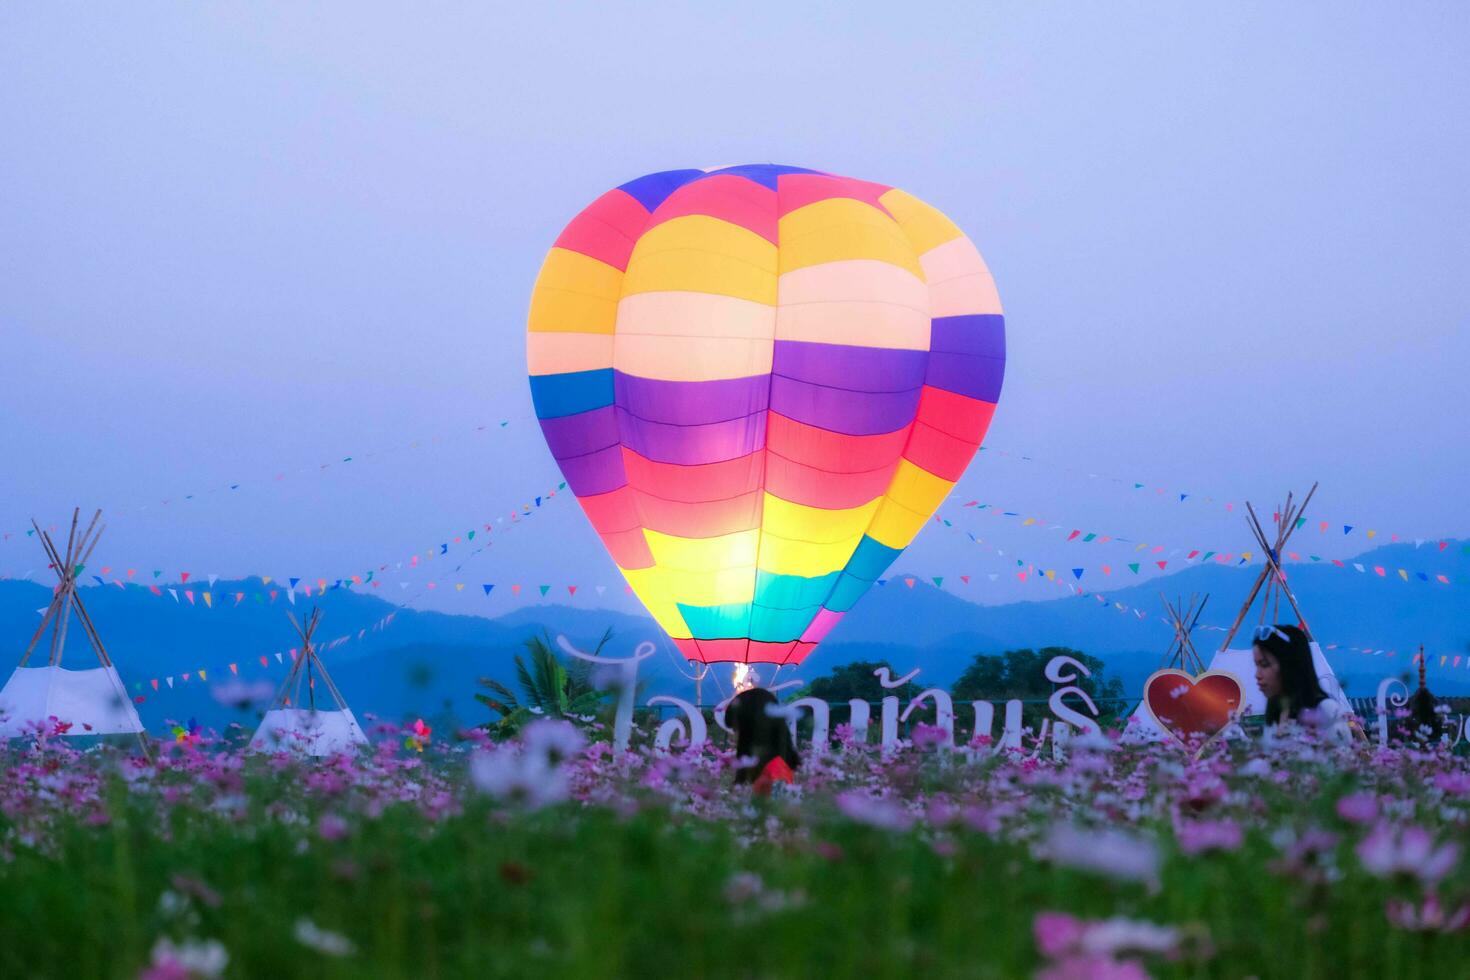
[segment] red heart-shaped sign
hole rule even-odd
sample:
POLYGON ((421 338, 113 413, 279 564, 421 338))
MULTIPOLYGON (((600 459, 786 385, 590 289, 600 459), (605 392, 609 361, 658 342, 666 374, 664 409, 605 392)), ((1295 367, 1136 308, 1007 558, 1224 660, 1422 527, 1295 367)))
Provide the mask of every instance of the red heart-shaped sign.
POLYGON ((1213 737, 1228 725, 1240 711, 1244 699, 1240 682, 1233 674, 1213 672, 1192 676, 1181 670, 1171 668, 1158 671, 1149 677, 1144 686, 1144 703, 1157 723, 1183 742, 1213 737))

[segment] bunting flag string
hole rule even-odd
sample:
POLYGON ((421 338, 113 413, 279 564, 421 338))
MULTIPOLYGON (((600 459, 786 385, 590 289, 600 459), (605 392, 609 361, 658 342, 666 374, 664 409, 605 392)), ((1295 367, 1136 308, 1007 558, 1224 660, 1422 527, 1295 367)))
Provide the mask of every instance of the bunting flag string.
MULTIPOLYGON (((291 470, 275 470, 269 478, 236 480, 188 493, 178 493, 159 499, 156 506, 169 506, 237 492, 250 487, 283 482, 290 476, 324 473, 330 469, 404 451, 442 444, 447 438, 442 434, 426 437, 421 437, 402 444, 383 447, 373 451, 336 456, 324 462, 291 470)), ((496 421, 479 424, 463 430, 472 435, 502 431, 535 420, 534 414, 523 413, 496 421)), ((147 510, 151 503, 131 506, 114 506, 107 508, 110 514, 130 513, 147 510)), ((35 535, 32 527, 22 533, 18 531, 0 532, 0 543, 35 535)), ((58 529, 53 525, 46 529, 54 534, 58 529)))
MULTIPOLYGON (((485 522, 481 528, 473 528, 447 538, 432 546, 416 552, 393 564, 393 570, 402 570, 405 565, 415 570, 426 566, 428 561, 451 554, 451 547, 469 546, 480 535, 481 543, 471 554, 476 554, 486 546, 486 536, 493 533, 497 524, 505 525, 505 532, 525 522, 566 489, 567 484, 563 481, 509 511, 508 515, 495 518, 495 523, 485 522)), ((293 603, 296 590, 310 598, 314 586, 319 593, 338 588, 365 585, 375 589, 381 587, 383 580, 379 575, 390 570, 388 562, 364 572, 330 579, 324 577, 290 576, 283 579, 264 574, 244 575, 244 579, 258 578, 267 586, 274 582, 282 585, 293 603)), ((177 590, 156 584, 164 577, 164 569, 152 569, 149 580, 138 575, 138 568, 120 562, 98 566, 101 575, 94 573, 90 576, 97 586, 113 585, 124 590, 129 585, 137 585, 160 597, 166 591, 178 602, 177 590)), ((191 606, 201 601, 211 608, 215 597, 211 591, 186 589, 183 594, 191 606)), ((30 569, 20 575, 0 574, 0 581, 11 579, 28 580, 37 570, 30 569)), ((178 574, 178 585, 186 585, 193 573, 181 570, 178 574)), ((211 573, 207 578, 211 590, 221 576, 211 573)), ((243 600, 245 593, 233 594, 236 606, 243 600)), ((399 583, 404 589, 412 583, 399 583)), ((78 566, 79 572, 89 566, 78 566)))
MULTIPOLYGON (((147 689, 156 694, 181 690, 190 683, 192 677, 208 684, 208 674, 212 672, 218 676, 224 672, 219 666, 198 668, 192 671, 150 678, 146 682, 147 689)), ((317 645, 318 654, 336 649, 348 643, 360 641, 370 632, 381 632, 392 624, 397 615, 396 609, 368 626, 317 645)), ((276 673, 275 667, 288 665, 295 662, 298 652, 297 648, 291 648, 287 652, 274 652, 274 667, 268 655, 257 656, 261 672, 276 673)), ((253 663, 247 658, 225 663, 224 668, 233 677, 239 677, 242 669, 255 670, 253 663)), ((149 695, 145 693, 145 682, 140 680, 132 683, 133 701, 139 704, 145 703, 149 695)))
MULTIPOLYGON (((1221 565, 1244 565, 1264 558, 1249 549, 1238 553, 1227 550, 1173 547, 1145 542, 1122 536, 1084 530, 1064 524, 1049 522, 1037 517, 1024 516, 1023 512, 972 499, 957 505, 962 509, 1003 518, 1017 518, 1020 526, 1046 531, 1067 533, 1063 543, 1096 544, 1120 543, 1133 545, 1134 554, 1148 554, 1148 562, 1163 571, 1181 554, 1185 563, 1203 563, 1212 560, 1221 565)), ((1380 578, 1389 578, 1391 573, 1403 581, 1452 586, 1452 579, 1445 573, 1365 564, 1291 550, 1279 557, 1282 562, 1307 562, 1344 569, 1352 569, 1362 574, 1372 574, 1380 578)), ((1121 563, 1137 574, 1144 563, 1140 562, 1121 563)), ((954 526, 949 518, 936 514, 934 520, 947 526, 954 526)), ((1447 551, 1451 541, 1440 540, 1436 553, 1447 551)), ((1088 568, 1084 567, 1071 569, 1079 580, 1088 568)), ((1102 564, 1102 574, 1111 574, 1112 564, 1102 564)), ((1470 543, 1463 549, 1470 554, 1470 543)))
MULTIPOLYGON (((1178 504, 1191 503, 1207 505, 1222 503, 1221 498, 1190 491, 1173 490, 1156 484, 1079 470, 1051 461, 1044 464, 1074 476, 1084 476, 1090 479, 1103 479, 1127 489, 1178 504)), ((1374 542, 1385 535, 1361 521, 1319 520, 1311 521, 1304 519, 1297 525, 1315 524, 1319 534, 1340 537, 1356 534, 1374 542)), ((994 458, 1004 458, 1026 463, 1043 461, 1034 456, 986 444, 980 447, 979 452, 988 454, 994 458)), ((1414 542, 1416 547, 1428 543, 1436 543, 1441 551, 1447 549, 1447 542, 1442 540, 1403 535, 1391 532, 1386 535, 1390 543, 1414 542)), ((1235 512, 1236 502, 1223 500, 1223 507, 1228 512, 1235 512)), ((1470 543, 1462 543, 1462 554, 1470 554, 1470 543)))

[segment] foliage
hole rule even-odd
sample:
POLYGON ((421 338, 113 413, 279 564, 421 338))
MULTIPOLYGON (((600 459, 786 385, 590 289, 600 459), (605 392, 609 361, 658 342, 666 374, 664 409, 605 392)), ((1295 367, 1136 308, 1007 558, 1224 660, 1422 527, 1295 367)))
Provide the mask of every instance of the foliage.
POLYGON ((1092 676, 1079 676, 1075 684, 1095 700, 1122 698, 1123 692, 1121 680, 1115 677, 1104 679, 1105 661, 1069 647, 1044 647, 1039 650, 1025 649, 1010 650, 1000 656, 977 654, 952 686, 951 691, 956 701, 981 700, 997 702, 1011 699, 1030 700, 1043 700, 1049 697, 1057 687, 1045 677, 1045 665, 1055 657, 1069 656, 1084 664, 1092 676))
MULTIPOLYGON (((475 698, 500 717, 480 726, 501 738, 513 736, 530 721, 538 717, 573 720, 588 718, 596 713, 610 696, 609 692, 596 689, 592 682, 591 665, 584 661, 576 660, 566 667, 553 651, 549 634, 525 640, 529 664, 518 653, 514 659, 521 696, 494 678, 483 677, 477 682, 491 693, 476 693, 475 698)), ((603 635, 592 653, 599 654, 612 636, 610 628, 603 635)))
POLYGON ((896 696, 905 700, 910 699, 919 692, 919 687, 910 681, 898 688, 885 689, 874 672, 879 669, 890 667, 886 662, 857 661, 834 667, 828 675, 816 677, 804 690, 802 695, 824 700, 835 705, 842 704, 852 699, 876 703, 888 696, 896 696))

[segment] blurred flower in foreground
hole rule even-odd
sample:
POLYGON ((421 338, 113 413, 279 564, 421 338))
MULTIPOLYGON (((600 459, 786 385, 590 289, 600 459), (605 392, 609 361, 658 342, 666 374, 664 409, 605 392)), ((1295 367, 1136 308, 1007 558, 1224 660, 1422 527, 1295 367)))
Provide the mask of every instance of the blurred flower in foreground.
POLYGON ((1183 938, 1180 929, 1119 917, 1088 922, 1059 912, 1041 912, 1033 919, 1033 932, 1038 952, 1049 961, 1037 974, 1038 980, 1146 980, 1147 974, 1139 961, 1118 958, 1128 954, 1148 954, 1173 957, 1179 953, 1183 938))
POLYGON ((1088 831, 1066 824, 1056 824, 1038 849, 1037 856, 1061 865, 1091 872, 1115 879, 1156 883, 1161 863, 1159 847, 1151 839, 1117 830, 1088 831))
POLYGON ((851 820, 884 830, 895 831, 907 830, 915 820, 901 805, 890 800, 881 799, 860 791, 848 791, 838 795, 835 800, 837 808, 851 820))
POLYGON ((1177 821, 1175 830, 1180 850, 1185 855, 1192 856, 1215 850, 1229 852, 1239 850, 1243 843, 1243 832, 1239 823, 1229 819, 1214 821, 1177 821))
POLYGON ((1462 904, 1447 914, 1436 895, 1428 894, 1420 906, 1408 901, 1392 900, 1387 904, 1386 917, 1391 924, 1400 929, 1411 931, 1449 933, 1460 931, 1470 925, 1470 904, 1462 904))
POLYGON ((1377 818, 1379 810, 1376 796, 1370 792, 1359 792, 1342 797, 1337 801, 1336 810, 1339 817, 1347 822, 1365 825, 1371 823, 1377 818))
POLYGON ((298 918, 295 924, 294 937, 299 943, 325 955, 340 957, 352 955, 356 950, 354 944, 347 938, 337 933, 322 929, 306 918, 298 918))
POLYGON ((187 940, 176 946, 168 937, 160 937, 151 950, 151 964, 139 973, 139 980, 184 980, 188 978, 213 978, 221 975, 228 963, 229 957, 223 945, 216 940, 187 940))
POLYGON ((470 763, 470 779, 478 790, 499 799, 522 803, 534 809, 564 801, 570 796, 570 775, 564 763, 566 759, 580 751, 586 741, 571 723, 543 718, 526 727, 520 747, 510 744, 476 752, 470 763))
POLYGON ((1458 861, 1460 849, 1456 843, 1448 842, 1437 846, 1431 833, 1424 828, 1414 826, 1397 829, 1380 823, 1357 847, 1357 854, 1365 869, 1381 878, 1402 875, 1415 877, 1425 884, 1433 884, 1450 872, 1458 861))

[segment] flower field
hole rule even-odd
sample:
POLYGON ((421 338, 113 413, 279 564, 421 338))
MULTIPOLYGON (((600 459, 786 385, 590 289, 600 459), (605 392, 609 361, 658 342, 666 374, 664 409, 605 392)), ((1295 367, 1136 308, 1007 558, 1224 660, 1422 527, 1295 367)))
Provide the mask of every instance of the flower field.
POLYGON ((933 751, 921 736, 894 754, 841 741, 825 756, 806 755, 795 789, 765 799, 731 787, 729 750, 710 747, 689 755, 640 749, 619 755, 563 722, 536 721, 513 743, 380 728, 375 752, 320 761, 245 755, 232 745, 191 736, 157 749, 151 762, 115 746, 80 751, 46 738, 6 755, 0 797, 0 975, 8 977, 654 976, 1207 977, 1462 977, 1470 960, 1470 769, 1464 756, 1406 748, 1333 747, 1292 739, 1218 747, 1197 761, 1182 749, 1074 741, 1063 761, 1047 752, 933 751))

